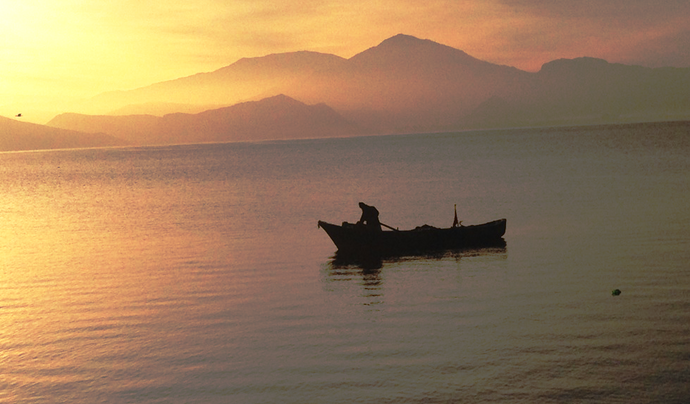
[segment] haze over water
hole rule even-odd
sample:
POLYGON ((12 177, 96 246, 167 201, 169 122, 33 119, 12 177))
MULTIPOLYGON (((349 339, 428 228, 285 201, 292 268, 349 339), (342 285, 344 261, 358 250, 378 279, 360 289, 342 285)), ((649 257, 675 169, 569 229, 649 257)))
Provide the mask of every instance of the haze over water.
POLYGON ((15 153, 0 154, 3 225, 0 229, 0 402, 284 403, 613 402, 686 402, 690 397, 689 379, 690 263, 690 125, 686 122, 593 127, 491 131, 418 135, 15 153), (454 251, 439 255, 388 260, 372 267, 333 260, 335 248, 316 222, 357 221, 359 200, 378 207, 382 222, 402 229, 427 224, 445 228, 452 223, 454 203, 464 224, 476 224, 504 217, 508 220, 505 249, 454 251))

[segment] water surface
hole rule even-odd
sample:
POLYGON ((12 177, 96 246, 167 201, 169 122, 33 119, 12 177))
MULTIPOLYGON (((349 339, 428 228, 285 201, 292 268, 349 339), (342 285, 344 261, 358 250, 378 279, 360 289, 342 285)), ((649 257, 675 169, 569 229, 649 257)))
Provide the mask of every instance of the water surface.
POLYGON ((70 150, 0 154, 0 258, 0 402, 277 403, 622 402, 686 402, 690 397, 690 281, 687 276, 690 259, 690 126, 686 123, 570 128, 531 129, 416 135, 137 148, 70 150), (357 221, 359 200, 378 207, 382 222, 403 229, 425 224, 446 227, 452 223, 454 203, 465 225, 507 217, 506 248, 460 251, 383 261, 372 265, 334 260, 335 248, 316 222, 357 221))

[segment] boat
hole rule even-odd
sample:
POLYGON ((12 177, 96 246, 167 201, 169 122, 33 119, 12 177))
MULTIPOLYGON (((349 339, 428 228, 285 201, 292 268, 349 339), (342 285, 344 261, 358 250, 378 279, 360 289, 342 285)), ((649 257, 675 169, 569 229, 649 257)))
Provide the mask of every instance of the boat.
POLYGON ((338 255, 381 256, 394 256, 418 254, 433 251, 454 249, 505 246, 504 236, 506 229, 506 219, 500 219, 483 224, 463 226, 454 224, 451 228, 439 228, 427 225, 420 226, 410 230, 398 230, 386 225, 390 230, 376 230, 361 224, 353 224, 345 222, 340 226, 323 221, 318 221, 318 227, 323 229, 328 235, 336 246, 338 255))

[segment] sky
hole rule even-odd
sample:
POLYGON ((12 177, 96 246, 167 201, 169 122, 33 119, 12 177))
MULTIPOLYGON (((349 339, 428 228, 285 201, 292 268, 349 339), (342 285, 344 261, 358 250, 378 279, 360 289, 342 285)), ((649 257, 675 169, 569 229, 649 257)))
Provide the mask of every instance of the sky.
POLYGON ((690 67, 690 0, 424 0, 288 0, 0 0, 0 106, 45 103, 90 97, 106 91, 130 89, 224 67, 243 57, 258 57, 273 53, 307 50, 334 54, 348 58, 400 33, 432 40, 464 51, 476 58, 529 71, 538 71, 542 64, 556 59, 586 56, 602 58, 608 61, 650 67, 690 67))

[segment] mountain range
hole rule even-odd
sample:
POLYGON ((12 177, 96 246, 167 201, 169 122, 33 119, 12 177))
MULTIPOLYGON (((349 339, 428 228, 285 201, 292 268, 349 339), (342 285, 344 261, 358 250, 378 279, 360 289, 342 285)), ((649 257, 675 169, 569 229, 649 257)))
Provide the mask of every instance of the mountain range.
POLYGON ((185 113, 171 113, 160 117, 152 115, 127 115, 123 116, 101 115, 89 115, 70 113, 61 114, 50 121, 49 126, 67 128, 83 132, 98 130, 115 135, 131 144, 140 145, 243 141, 250 141, 260 139, 277 139, 309 138, 352 135, 365 133, 360 127, 344 118, 325 104, 307 105, 284 95, 277 95, 260 100, 240 103, 227 107, 214 109, 195 114, 185 113))
POLYGON ((322 53, 303 51, 243 59, 215 71, 158 83, 132 90, 104 93, 71 108, 75 113, 58 115, 47 124, 52 127, 94 133, 103 132, 135 144, 176 143, 208 141, 225 141, 442 131, 502 127, 570 125, 690 119, 690 68, 648 68, 611 63, 595 58, 560 59, 544 64, 540 71, 533 73, 476 59, 460 50, 431 41, 400 34, 348 59, 322 53))

